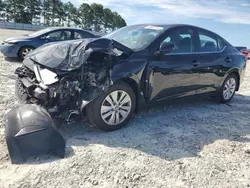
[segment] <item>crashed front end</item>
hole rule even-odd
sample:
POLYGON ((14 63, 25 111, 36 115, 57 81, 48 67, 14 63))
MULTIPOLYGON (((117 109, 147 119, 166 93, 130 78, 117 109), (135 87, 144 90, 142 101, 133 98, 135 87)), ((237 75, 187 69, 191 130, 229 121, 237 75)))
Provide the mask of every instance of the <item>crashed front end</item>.
POLYGON ((6 113, 5 129, 7 145, 12 163, 22 163, 30 156, 52 152, 60 157, 64 157, 65 145, 65 141, 55 126, 51 116, 58 116, 68 120, 75 114, 80 115, 86 105, 99 96, 112 85, 111 76, 111 71, 114 66, 124 54, 114 46, 113 40, 108 39, 88 39, 84 40, 70 41, 50 44, 39 47, 28 55, 23 62, 23 65, 15 70, 15 74, 17 74, 16 87, 16 94, 19 100, 24 104, 17 107, 6 113))
POLYGON ((112 84, 111 77, 111 69, 117 62, 122 53, 119 49, 114 48, 113 41, 108 39, 91 39, 89 40, 76 41, 69 43, 70 42, 57 43, 39 48, 30 54, 24 61, 22 67, 17 68, 15 72, 18 76, 16 83, 16 93, 18 98, 21 102, 38 104, 44 107, 52 114, 56 114, 62 116, 66 119, 69 119, 72 114, 80 114, 85 106, 86 105, 97 97, 112 84))

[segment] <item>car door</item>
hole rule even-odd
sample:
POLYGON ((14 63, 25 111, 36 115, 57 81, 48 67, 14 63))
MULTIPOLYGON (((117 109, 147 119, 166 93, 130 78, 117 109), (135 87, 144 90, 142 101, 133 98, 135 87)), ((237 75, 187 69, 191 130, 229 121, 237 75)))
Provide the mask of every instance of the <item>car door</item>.
POLYGON ((221 38, 215 34, 209 31, 201 29, 198 30, 199 42, 198 49, 200 53, 201 61, 199 85, 199 89, 197 90, 197 94, 205 93, 210 92, 214 92, 218 88, 221 81, 221 77, 224 75, 222 71, 223 69, 224 64, 231 61, 231 57, 229 56, 225 50, 226 45, 225 44, 221 38))
POLYGON ((166 54, 154 55, 150 56, 148 71, 148 76, 147 80, 148 84, 147 101, 158 101, 169 98, 177 98, 192 95, 194 95, 198 86, 199 78, 199 74, 198 70, 200 66, 200 57, 196 50, 197 37, 195 29, 191 27, 179 27, 181 28, 176 28, 165 34, 162 38, 157 45, 157 49, 164 42, 169 42, 173 43, 176 47, 174 50, 166 54))

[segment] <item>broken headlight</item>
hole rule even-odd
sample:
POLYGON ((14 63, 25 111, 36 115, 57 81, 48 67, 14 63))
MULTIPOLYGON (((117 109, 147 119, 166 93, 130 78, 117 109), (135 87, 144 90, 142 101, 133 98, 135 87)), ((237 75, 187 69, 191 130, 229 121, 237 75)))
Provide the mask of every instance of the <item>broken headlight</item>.
POLYGON ((37 65, 34 65, 34 70, 36 77, 37 81, 40 82, 45 85, 49 85, 54 83, 58 81, 58 79, 57 74, 45 68, 43 69, 39 68, 41 67, 37 65))

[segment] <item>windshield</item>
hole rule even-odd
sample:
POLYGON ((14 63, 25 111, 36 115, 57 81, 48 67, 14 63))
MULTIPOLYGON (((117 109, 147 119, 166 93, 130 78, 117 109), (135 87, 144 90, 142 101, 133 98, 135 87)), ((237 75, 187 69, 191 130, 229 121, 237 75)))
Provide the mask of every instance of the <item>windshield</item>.
POLYGON ((51 31, 51 28, 45 28, 47 29, 43 29, 32 33, 27 36, 31 37, 34 37, 39 36, 48 32, 51 31))
POLYGON ((164 28, 163 27, 148 25, 135 25, 133 26, 128 26, 117 30, 113 32, 102 37, 103 38, 113 39, 114 40, 133 50, 139 50, 147 46, 164 31, 164 28))

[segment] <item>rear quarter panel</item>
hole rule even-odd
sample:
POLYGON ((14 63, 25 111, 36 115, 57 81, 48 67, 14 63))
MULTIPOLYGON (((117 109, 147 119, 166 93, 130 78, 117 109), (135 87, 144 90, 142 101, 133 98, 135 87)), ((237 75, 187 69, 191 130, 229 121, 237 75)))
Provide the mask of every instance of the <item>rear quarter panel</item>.
POLYGON ((221 79, 221 84, 222 84, 224 80, 225 80, 227 76, 233 72, 237 72, 239 74, 240 84, 243 80, 245 75, 246 65, 247 60, 246 57, 236 50, 235 48, 231 47, 227 47, 226 52, 229 57, 231 57, 232 61, 229 63, 224 62, 225 68, 225 73, 222 80, 221 79))

